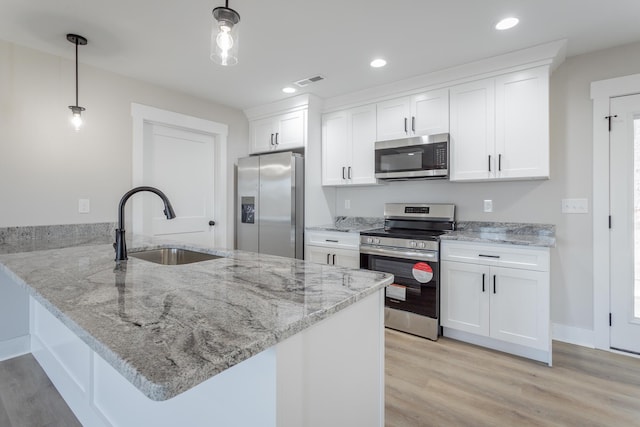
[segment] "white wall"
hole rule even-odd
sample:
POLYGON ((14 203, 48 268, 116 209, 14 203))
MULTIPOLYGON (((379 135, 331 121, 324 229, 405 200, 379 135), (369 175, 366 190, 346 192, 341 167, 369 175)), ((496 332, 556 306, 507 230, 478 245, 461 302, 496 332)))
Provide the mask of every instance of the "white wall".
MULTIPOLYGON (((77 134, 69 123, 70 111, 67 106, 75 104, 75 74, 73 61, 47 54, 0 40, 0 227, 15 226, 107 222, 116 222, 119 198, 131 187, 132 163, 132 132, 131 103, 135 102, 210 120, 229 125, 228 148, 228 181, 231 190, 233 183, 233 166, 236 158, 247 153, 248 123, 242 111, 81 64, 79 68, 79 104, 88 110, 83 114, 85 125, 77 134), (88 214, 78 214, 78 198, 90 198, 92 211, 88 214)), ((229 191, 228 208, 228 242, 233 242, 233 191, 229 191)))
POLYGON ((336 191, 336 214, 355 216, 382 216, 384 202, 407 202, 416 201, 456 203, 458 220, 478 220, 547 223, 556 225, 557 247, 552 250, 552 322, 563 326, 589 332, 593 330, 593 295, 592 214, 561 214, 561 198, 592 198, 592 103, 590 99, 590 83, 597 80, 631 74, 640 73, 640 43, 633 44, 569 58, 552 75, 550 85, 551 180, 542 181, 451 184, 445 181, 422 181, 393 183, 377 187, 341 188, 336 191), (484 199, 493 199, 494 212, 485 214, 482 210, 484 199), (344 209, 346 199, 351 201, 351 210, 344 209))

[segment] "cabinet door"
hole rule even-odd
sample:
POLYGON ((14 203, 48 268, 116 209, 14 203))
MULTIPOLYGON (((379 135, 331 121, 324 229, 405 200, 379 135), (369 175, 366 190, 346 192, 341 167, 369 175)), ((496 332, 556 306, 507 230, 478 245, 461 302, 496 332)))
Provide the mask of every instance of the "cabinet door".
POLYGON ((454 181, 475 180, 486 180, 495 176, 495 157, 494 153, 495 143, 495 86, 494 79, 486 79, 452 87, 450 91, 450 132, 451 172, 450 179, 454 181))
POLYGON ((349 156, 350 162, 348 165, 347 176, 350 184, 376 184, 375 173, 375 154, 376 128, 376 105, 369 105, 360 108, 356 108, 350 111, 350 142, 351 152, 349 156))
POLYGON ((496 78, 495 96, 496 104, 496 155, 498 159, 497 171, 500 178, 549 178, 549 115, 548 74, 547 67, 513 73, 496 78))
POLYGON ((347 182, 346 178, 347 168, 351 159, 350 152, 351 148, 351 144, 348 138, 349 132, 348 128, 350 117, 350 113, 346 110, 328 114, 323 116, 322 121, 322 185, 332 186, 339 185, 345 185, 347 182))
POLYGON ((409 136, 411 105, 411 99, 408 97, 404 97, 381 102, 377 104, 377 139, 378 141, 402 138, 409 136))
POLYGON ((491 276, 491 337, 513 343, 549 351, 550 342, 549 321, 549 272, 544 272, 496 267, 492 267, 491 276))
POLYGON ((418 136, 445 133, 449 133, 449 93, 448 88, 415 95, 411 97, 411 110, 410 127, 413 135, 418 136))
POLYGON ((275 142, 277 150, 291 149, 304 147, 305 143, 306 125, 306 110, 303 110, 281 115, 276 118, 276 131, 275 142))
POLYGON ((331 263, 335 265, 350 268, 360 268, 360 256, 359 251, 354 250, 336 249, 332 249, 331 263), (335 260, 333 257, 335 254, 335 260))
POLYGON ((479 335, 488 336, 490 331, 489 326, 490 307, 489 284, 490 267, 481 265, 444 261, 441 264, 441 324, 446 327, 479 335))
POLYGON ((261 153, 270 151, 275 149, 274 136, 274 123, 272 118, 263 119, 252 121, 250 125, 251 145, 251 153, 261 153))
POLYGON ((327 248, 319 247, 311 245, 307 245, 305 248, 305 261, 309 261, 321 264, 330 264, 331 258, 331 250, 327 248))

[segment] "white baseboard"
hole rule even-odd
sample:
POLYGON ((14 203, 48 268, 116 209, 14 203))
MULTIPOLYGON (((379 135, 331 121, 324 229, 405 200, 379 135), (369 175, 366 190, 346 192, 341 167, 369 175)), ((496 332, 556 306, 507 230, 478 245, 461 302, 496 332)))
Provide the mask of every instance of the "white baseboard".
POLYGON ((564 342, 591 348, 595 348, 594 342, 594 331, 555 323, 552 326, 552 336, 553 340, 564 342))
POLYGON ((0 342, 0 361, 9 359, 29 353, 30 353, 31 349, 30 344, 30 335, 25 335, 23 336, 0 342))

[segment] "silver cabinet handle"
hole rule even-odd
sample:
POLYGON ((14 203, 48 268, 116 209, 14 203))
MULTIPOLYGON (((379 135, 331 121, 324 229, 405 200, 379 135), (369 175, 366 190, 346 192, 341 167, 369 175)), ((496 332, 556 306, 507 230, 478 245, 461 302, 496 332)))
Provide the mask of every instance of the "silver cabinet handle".
POLYGON ((488 155, 488 171, 491 172, 491 155, 488 155))
POLYGON ((345 169, 347 168, 343 167, 342 168, 342 178, 343 180, 346 179, 345 174, 345 169))
POLYGON ((352 168, 350 165, 348 168, 348 173, 347 175, 348 179, 351 179, 352 175, 351 177, 352 174, 351 173, 352 168))
POLYGON ((325 239, 326 242, 338 243, 339 241, 340 240, 330 239, 325 239))
POLYGON ((277 131, 275 134, 275 145, 278 145, 279 144, 278 139, 279 134, 277 131))
POLYGON ((501 171, 501 154, 499 154, 498 169, 498 171, 501 171))
POLYGON ((327 253, 327 260, 326 264, 329 265, 330 263, 330 255, 331 254, 327 253))
POLYGON ((493 275, 493 293, 496 294, 496 275, 493 275))
POLYGON ((333 265, 335 265, 336 259, 336 254, 333 254, 333 265))
POLYGON ((478 254, 479 257, 490 258, 498 259, 501 257, 498 255, 490 255, 482 254, 478 254))
POLYGON ((482 291, 484 294, 485 290, 485 273, 483 273, 482 276, 482 291))
POLYGON ((412 116, 412 132, 416 133, 415 132, 415 116, 412 116))
POLYGON ((407 119, 405 116, 404 121, 404 129, 405 133, 408 133, 407 123, 407 119))
POLYGON ((274 143, 274 135, 273 133, 271 134, 270 145, 272 145, 273 147, 274 143))

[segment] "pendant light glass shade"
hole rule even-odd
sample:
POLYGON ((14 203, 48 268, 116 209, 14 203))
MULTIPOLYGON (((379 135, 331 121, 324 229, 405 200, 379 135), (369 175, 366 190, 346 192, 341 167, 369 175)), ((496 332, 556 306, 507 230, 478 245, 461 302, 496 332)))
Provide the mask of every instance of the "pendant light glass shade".
POLYGON ((224 66, 236 65, 238 61, 239 33, 238 24, 240 20, 240 16, 235 10, 228 8, 228 0, 225 7, 218 7, 212 10, 214 20, 211 35, 211 52, 210 56, 213 61, 224 66))

